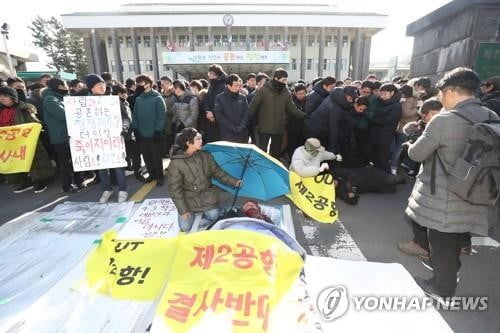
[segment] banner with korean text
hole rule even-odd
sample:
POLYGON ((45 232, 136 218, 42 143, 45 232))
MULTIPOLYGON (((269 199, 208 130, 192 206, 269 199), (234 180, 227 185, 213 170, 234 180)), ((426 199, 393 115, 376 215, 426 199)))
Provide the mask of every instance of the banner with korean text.
POLYGON ((0 174, 9 174, 23 172, 29 172, 31 168, 32 163, 36 150, 38 139, 42 126, 38 123, 28 123, 12 126, 0 127, 0 174))
POLYGON ((83 171, 103 169, 122 167, 126 166, 125 155, 126 157, 124 140, 121 134, 122 130, 122 123, 119 96, 70 96, 64 98, 65 110, 73 165, 74 171, 83 171))
POLYGON ((290 172, 290 184, 291 194, 287 196, 292 200, 295 205, 311 218, 319 222, 328 223, 334 223, 338 218, 338 212, 335 203, 335 189, 333 176, 331 174, 327 173, 320 174, 315 177, 309 177, 303 178, 294 172, 290 172))

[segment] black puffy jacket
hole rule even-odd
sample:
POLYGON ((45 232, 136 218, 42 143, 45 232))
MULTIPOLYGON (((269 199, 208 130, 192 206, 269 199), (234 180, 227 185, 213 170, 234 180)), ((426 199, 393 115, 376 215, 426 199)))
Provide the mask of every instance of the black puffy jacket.
POLYGON ((390 145, 394 138, 397 127, 402 115, 402 107, 400 102, 401 94, 397 91, 389 100, 385 101, 379 98, 379 102, 378 107, 375 111, 374 115, 370 120, 370 140, 372 144, 386 145, 390 145))
POLYGON ((310 114, 315 111, 329 94, 329 92, 323 88, 322 84, 319 81, 313 88, 313 89, 309 94, 306 99, 306 105, 305 110, 307 114, 310 114))

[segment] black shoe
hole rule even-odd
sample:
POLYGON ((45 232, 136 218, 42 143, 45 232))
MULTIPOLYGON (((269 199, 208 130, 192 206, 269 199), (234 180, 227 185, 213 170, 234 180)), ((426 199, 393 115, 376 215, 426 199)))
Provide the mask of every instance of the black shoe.
POLYGON ((149 183, 153 181, 154 179, 152 177, 149 177, 145 178, 144 182, 147 183, 149 183))
POLYGON ((80 189, 80 190, 86 188, 87 186, 84 182, 80 182, 76 184, 76 187, 80 189))
POLYGON ((440 303, 445 306, 449 306, 451 304, 449 303, 454 294, 455 293, 444 293, 439 291, 435 289, 431 278, 428 280, 417 277, 414 277, 415 281, 428 297, 429 297, 435 302, 436 302, 440 303))
POLYGON ((428 270, 433 271, 434 271, 433 265, 432 264, 430 260, 430 258, 420 257, 421 258, 421 262, 423 266, 427 268, 428 270))
POLYGON ((87 186, 98 184, 100 183, 100 181, 99 177, 95 176, 93 180, 88 183, 87 182, 87 186))
POLYGON ((74 194, 72 193, 77 193, 81 191, 81 188, 80 188, 75 185, 71 184, 68 188, 63 190, 65 193, 74 194))
POLYGON ((20 184, 13 188, 13 192, 17 194, 33 189, 33 187, 34 187, 32 183, 22 183, 24 184, 20 184))
POLYGON ((46 189, 47 191, 47 185, 43 182, 35 182, 33 188, 34 186, 34 193, 37 194, 44 192, 46 189))
POLYGON ((160 179, 158 180, 157 181, 156 186, 159 186, 157 187, 162 186, 164 185, 164 179, 160 179))
POLYGON ((145 178, 139 173, 135 173, 134 176, 135 174, 135 178, 141 182, 146 182, 146 178, 145 178))

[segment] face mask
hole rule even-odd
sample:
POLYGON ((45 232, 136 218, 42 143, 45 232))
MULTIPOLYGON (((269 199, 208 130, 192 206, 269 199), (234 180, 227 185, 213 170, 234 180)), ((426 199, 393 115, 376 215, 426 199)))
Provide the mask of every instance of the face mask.
POLYGON ((56 89, 58 90, 54 90, 58 93, 64 96, 68 95, 69 93, 69 91, 65 89, 56 89))
POLYGON ((271 83, 274 89, 276 89, 278 91, 282 91, 286 86, 286 84, 276 80, 272 80, 272 83, 271 83))
POLYGON ((22 89, 16 89, 16 91, 18 95, 18 100, 22 102, 25 102, 26 100, 26 95, 24 90, 22 89))
POLYGON ((136 93, 141 94, 145 91, 145 87, 143 86, 139 86, 141 85, 137 86, 136 91, 136 93))

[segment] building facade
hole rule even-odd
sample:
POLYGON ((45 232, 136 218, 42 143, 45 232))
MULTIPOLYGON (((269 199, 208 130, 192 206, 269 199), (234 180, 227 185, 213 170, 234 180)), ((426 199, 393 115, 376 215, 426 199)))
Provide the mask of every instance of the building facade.
POLYGON ((254 1, 250 2, 204 3, 184 1, 156 4, 130 4, 121 6, 119 10, 114 12, 75 13, 62 15, 64 27, 83 35, 90 70, 98 73, 109 71, 119 80, 142 73, 150 74, 156 79, 164 75, 176 77, 180 74, 187 79, 206 77, 208 66, 213 63, 220 63, 228 73, 237 73, 244 76, 250 72, 271 72, 277 67, 285 67, 289 72, 291 82, 300 79, 310 80, 318 76, 333 75, 341 79, 348 76, 362 78, 368 74, 371 40, 372 36, 385 27, 386 16, 378 14, 344 12, 326 2, 314 4, 280 4, 254 1))
POLYGON ((489 68, 490 73, 494 73, 493 65, 498 71, 496 75, 500 75, 500 0, 454 0, 412 23, 407 26, 406 35, 414 37, 414 42, 410 73, 412 77, 428 76, 434 81, 443 76, 445 72, 460 66, 465 66, 473 68, 478 64, 489 68), (492 44, 489 48, 485 48, 485 55, 480 53, 481 45, 487 43, 492 44), (484 55, 485 61, 479 62, 484 55))

